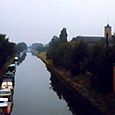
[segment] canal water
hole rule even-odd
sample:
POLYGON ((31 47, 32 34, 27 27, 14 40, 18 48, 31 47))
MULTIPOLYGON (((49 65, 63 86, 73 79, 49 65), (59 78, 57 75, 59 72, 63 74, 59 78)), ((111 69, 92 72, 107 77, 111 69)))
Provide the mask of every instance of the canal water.
MULTIPOLYGON (((81 96, 80 94, 76 94, 76 92, 68 87, 68 85, 64 83, 64 84, 60 82, 60 81, 57 76, 53 73, 49 73, 45 65, 41 60, 34 56, 28 53, 26 59, 18 66, 17 67, 15 79, 16 83, 14 91, 14 97, 13 95, 14 104, 12 110, 11 115, 103 115, 103 113, 99 111, 96 107, 92 106, 92 104, 81 96)), ((25 58, 23 57, 21 61, 20 62, 25 58)))
POLYGON ((59 99, 55 91, 52 90, 51 82, 50 79, 51 75, 50 74, 47 70, 43 62, 36 57, 31 55, 32 54, 27 54, 27 56, 23 63, 18 66, 17 67, 15 79, 16 83, 14 93, 14 99, 13 97, 14 103, 13 108, 11 114, 12 115, 72 115, 72 113, 70 112, 66 102, 64 99, 59 99))

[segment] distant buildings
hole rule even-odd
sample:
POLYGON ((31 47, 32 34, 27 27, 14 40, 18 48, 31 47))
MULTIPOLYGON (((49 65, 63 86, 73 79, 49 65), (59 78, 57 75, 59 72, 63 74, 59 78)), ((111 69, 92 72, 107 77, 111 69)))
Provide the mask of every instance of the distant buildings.
POLYGON ((78 39, 84 39, 82 40, 86 42, 90 45, 92 45, 100 40, 104 40, 110 44, 111 44, 112 40, 112 29, 110 25, 108 23, 104 28, 104 36, 100 37, 102 36, 96 36, 98 37, 94 36, 78 36, 71 41, 72 42, 73 42, 78 39))

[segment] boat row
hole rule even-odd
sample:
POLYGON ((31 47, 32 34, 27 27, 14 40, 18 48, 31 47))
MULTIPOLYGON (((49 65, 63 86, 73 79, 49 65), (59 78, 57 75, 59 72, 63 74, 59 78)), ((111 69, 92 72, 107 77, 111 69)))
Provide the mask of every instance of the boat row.
POLYGON ((15 76, 17 61, 18 61, 16 57, 14 61, 14 62, 8 66, 8 68, 3 76, 1 85, 0 90, 0 115, 10 115, 11 111, 12 111, 13 103, 13 98, 15 83, 15 76))

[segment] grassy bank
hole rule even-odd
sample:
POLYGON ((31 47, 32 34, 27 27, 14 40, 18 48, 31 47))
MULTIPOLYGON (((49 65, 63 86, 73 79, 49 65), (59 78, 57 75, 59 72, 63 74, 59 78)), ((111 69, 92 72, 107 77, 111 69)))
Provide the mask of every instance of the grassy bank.
POLYGON ((107 115, 114 115, 115 113, 115 109, 114 111, 115 103, 114 105, 115 99, 114 94, 103 94, 103 95, 96 92, 94 92, 96 91, 92 89, 91 86, 89 86, 88 82, 90 82, 90 78, 87 78, 90 76, 85 75, 85 77, 78 76, 76 77, 72 77, 71 73, 63 68, 60 68, 54 67, 51 61, 52 60, 47 60, 46 58, 46 54, 44 53, 38 53, 37 57, 41 59, 49 68, 50 66, 50 70, 54 72, 59 76, 61 80, 65 82, 72 88, 76 91, 76 93, 78 92, 84 97, 88 100, 95 106, 99 109, 104 113, 107 115))

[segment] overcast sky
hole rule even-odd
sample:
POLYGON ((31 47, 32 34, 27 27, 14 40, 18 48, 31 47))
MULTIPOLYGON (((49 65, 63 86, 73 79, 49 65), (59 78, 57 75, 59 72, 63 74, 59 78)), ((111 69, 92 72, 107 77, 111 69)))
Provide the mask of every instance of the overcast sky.
POLYGON ((115 31, 115 0, 0 0, 0 33, 5 34, 9 37, 11 41, 22 42, 22 41, 26 42, 30 44, 35 42, 47 44, 52 38, 54 34, 58 36, 60 32, 63 27, 67 28, 68 36, 68 40, 71 40, 71 38, 80 35, 88 35, 103 36, 103 27, 108 23, 112 26, 113 30, 114 33, 115 31))

